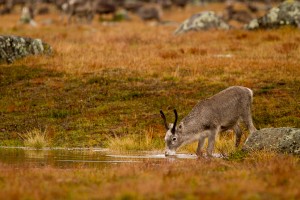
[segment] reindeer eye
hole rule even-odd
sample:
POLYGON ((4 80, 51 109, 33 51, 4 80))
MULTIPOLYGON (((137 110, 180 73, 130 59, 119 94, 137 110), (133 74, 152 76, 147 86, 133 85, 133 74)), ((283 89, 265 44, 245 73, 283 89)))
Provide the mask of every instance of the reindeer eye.
POLYGON ((177 141, 177 139, 178 138, 174 137, 173 136, 172 141, 177 141))

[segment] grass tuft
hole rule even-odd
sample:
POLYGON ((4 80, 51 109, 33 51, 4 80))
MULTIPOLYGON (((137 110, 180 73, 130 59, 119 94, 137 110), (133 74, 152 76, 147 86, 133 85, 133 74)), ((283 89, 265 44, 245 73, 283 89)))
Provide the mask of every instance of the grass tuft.
POLYGON ((107 139, 107 148, 114 151, 129 151, 150 150, 159 150, 163 149, 164 145, 164 141, 159 137, 156 137, 153 128, 150 128, 145 131, 141 132, 142 133, 138 135, 136 134, 132 134, 121 136, 113 135, 115 136, 109 136, 107 139))
POLYGON ((41 149, 47 147, 49 145, 47 139, 46 134, 46 130, 44 131, 38 129, 34 129, 30 131, 29 131, 24 135, 20 135, 20 137, 24 140, 24 144, 26 147, 30 147, 36 149, 41 149))

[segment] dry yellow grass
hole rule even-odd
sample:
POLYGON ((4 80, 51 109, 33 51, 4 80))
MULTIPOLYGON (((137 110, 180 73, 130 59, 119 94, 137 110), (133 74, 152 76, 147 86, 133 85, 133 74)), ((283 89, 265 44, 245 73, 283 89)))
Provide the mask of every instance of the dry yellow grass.
POLYGON ((154 128, 151 128, 147 130, 142 132, 138 135, 130 135, 119 136, 115 135, 113 136, 109 136, 107 139, 107 148, 112 150, 121 152, 126 153, 126 151, 135 151, 140 150, 144 151, 155 150, 161 149, 161 148, 164 144, 164 140, 154 135, 156 134, 153 129, 154 128))
POLYGON ((49 147, 49 143, 47 138, 46 135, 46 130, 43 131, 38 129, 34 129, 30 131, 25 132, 27 133, 23 135, 19 135, 24 141, 24 145, 27 147, 29 147, 37 149, 41 149, 47 147, 49 147))
MULTIPOLYGON (((147 75, 174 76, 192 81, 200 77, 205 78, 206 73, 225 73, 220 77, 206 77, 212 81, 227 79, 234 84, 242 83, 252 86, 263 78, 268 79, 269 71, 274 72, 278 80, 283 79, 292 72, 298 74, 297 65, 299 58, 297 52, 300 38, 298 30, 290 29, 251 32, 240 30, 199 32, 190 33, 180 36, 173 36, 172 33, 177 25, 166 25, 152 26, 137 20, 109 25, 104 25, 94 21, 93 25, 75 25, 67 26, 60 23, 58 17, 53 15, 53 25, 41 25, 36 28, 15 24, 19 16, 11 16, 3 17, 1 32, 7 34, 14 34, 40 38, 52 45, 55 52, 54 56, 50 58, 28 58, 25 63, 31 66, 40 66, 73 74, 96 73, 104 69, 118 68, 137 71, 143 75, 147 75), (227 58, 228 53, 233 57, 227 58)), ((181 22, 193 13, 204 9, 190 7, 186 10, 175 13, 166 13, 165 19, 181 22)), ((36 20, 42 22, 45 17, 41 17, 36 20)))

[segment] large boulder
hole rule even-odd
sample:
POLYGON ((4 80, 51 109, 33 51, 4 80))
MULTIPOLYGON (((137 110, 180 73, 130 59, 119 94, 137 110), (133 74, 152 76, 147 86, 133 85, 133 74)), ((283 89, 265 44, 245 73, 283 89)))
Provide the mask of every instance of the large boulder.
POLYGON ((212 11, 207 11, 199 13, 193 15, 188 19, 184 21, 174 33, 175 34, 179 34, 191 31, 207 30, 212 29, 224 29, 226 30, 230 28, 228 24, 222 19, 218 16, 212 11))
POLYGON ((300 129, 296 128, 291 128, 285 127, 283 128, 267 128, 259 130, 251 134, 250 135, 243 146, 243 150, 249 151, 256 150, 269 150, 278 152, 287 153, 298 155, 300 155, 300 129))
POLYGON ((11 63, 17 59, 20 58, 30 55, 47 54, 51 54, 52 50, 51 46, 46 43, 42 42, 42 40, 40 39, 34 39, 25 37, 13 36, 1 36, 0 34, 0 62, 4 62, 11 63))
POLYGON ((281 26, 288 25, 294 26, 300 28, 300 2, 294 1, 288 0, 290 1, 285 1, 282 3, 277 7, 272 8, 266 15, 257 19, 252 20, 249 24, 245 26, 245 28, 250 30, 259 29, 264 29, 277 28, 281 26))

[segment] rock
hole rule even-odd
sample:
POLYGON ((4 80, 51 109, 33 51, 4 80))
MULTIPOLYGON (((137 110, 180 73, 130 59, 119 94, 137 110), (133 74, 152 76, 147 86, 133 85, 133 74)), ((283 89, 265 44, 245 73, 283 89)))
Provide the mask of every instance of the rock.
POLYGON ((29 55, 47 54, 51 54, 52 50, 51 46, 45 43, 40 39, 35 39, 23 37, 15 36, 1 36, 0 34, 0 62, 4 62, 11 63, 15 60, 29 55))
POLYGON ((186 6, 189 2, 189 0, 172 0, 172 2, 175 6, 183 8, 187 7, 186 6))
POLYGON ((259 130, 251 134, 250 135, 243 146, 243 150, 249 151, 256 150, 270 150, 278 152, 287 153, 298 155, 300 155, 300 129, 296 128, 291 128, 285 127, 283 128, 267 128, 259 130))
POLYGON ((161 11, 160 7, 156 6, 144 6, 140 8, 139 8, 137 12, 137 14, 141 19, 145 21, 152 20, 160 21, 161 19, 162 13, 162 9, 161 11))
POLYGON ((277 28, 281 26, 288 25, 294 26, 300 28, 300 2, 294 1, 285 1, 282 3, 277 7, 272 8, 266 15, 257 19, 252 20, 249 24, 245 26, 246 29, 251 30, 260 29, 264 29, 277 28))
POLYGON ((223 29, 227 30, 230 28, 228 24, 214 13, 213 11, 206 11, 204 12, 198 13, 193 15, 188 19, 183 22, 180 26, 174 33, 175 34, 179 34, 184 33, 190 31, 206 30, 213 29, 223 29))
POLYGON ((157 1, 160 6, 161 4, 162 9, 166 10, 171 8, 172 6, 172 1, 170 0, 159 0, 157 1))

